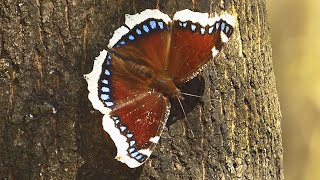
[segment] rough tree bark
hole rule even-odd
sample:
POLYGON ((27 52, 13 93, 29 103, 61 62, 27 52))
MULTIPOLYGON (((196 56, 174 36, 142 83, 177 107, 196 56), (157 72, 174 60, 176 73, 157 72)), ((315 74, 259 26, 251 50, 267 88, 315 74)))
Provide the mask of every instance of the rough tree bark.
POLYGON ((0 5, 0 157, 0 179, 128 179, 283 179, 280 113, 271 56, 270 34, 266 16, 266 1, 234 0, 215 1, 211 0, 161 0, 99 1, 57 0, 51 1, 1 0, 0 5), (113 31, 124 23, 124 14, 134 14, 147 8, 158 8, 171 16, 178 10, 187 8, 204 12, 209 12, 225 10, 238 15, 238 25, 232 38, 217 58, 194 80, 182 87, 183 91, 189 91, 204 96, 203 100, 187 98, 184 103, 188 113, 189 128, 182 119, 179 106, 173 105, 172 114, 159 144, 151 158, 143 167, 131 169, 113 159, 116 150, 112 142, 102 129, 101 122, 102 116, 98 111, 94 111, 87 97, 86 83, 82 76, 91 70, 94 58, 108 43, 113 31), (191 138, 190 129, 194 132, 195 136, 191 138))

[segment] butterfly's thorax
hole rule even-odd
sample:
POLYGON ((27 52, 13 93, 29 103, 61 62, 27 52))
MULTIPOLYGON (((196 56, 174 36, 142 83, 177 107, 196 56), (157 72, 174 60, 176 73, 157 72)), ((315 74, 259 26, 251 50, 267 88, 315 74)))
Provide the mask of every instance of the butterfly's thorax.
POLYGON ((130 62, 126 62, 128 66, 127 67, 129 71, 140 79, 142 79, 147 85, 150 89, 163 93, 165 96, 177 98, 182 98, 181 92, 176 86, 172 78, 171 78, 163 72, 156 72, 152 69, 143 65, 138 64, 128 61, 130 62))
POLYGON ((157 91, 161 92, 166 95, 170 97, 177 98, 182 98, 181 92, 175 85, 172 79, 165 76, 163 76, 160 74, 158 75, 156 75, 154 80, 152 81, 150 85, 157 91))

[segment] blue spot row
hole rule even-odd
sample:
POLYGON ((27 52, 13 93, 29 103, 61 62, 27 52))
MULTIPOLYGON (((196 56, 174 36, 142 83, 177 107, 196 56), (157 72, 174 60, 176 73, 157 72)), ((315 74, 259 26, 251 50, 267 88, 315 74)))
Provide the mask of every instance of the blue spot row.
POLYGON ((146 160, 147 156, 138 152, 137 150, 138 149, 134 147, 130 147, 128 150, 129 155, 136 160, 141 163, 146 160))
POLYGON ((216 23, 216 30, 220 30, 222 31, 229 37, 231 36, 233 27, 224 21, 220 20, 220 21, 216 23))
POLYGON ((224 21, 221 20, 217 22, 212 26, 208 27, 208 30, 206 30, 206 27, 202 27, 198 24, 198 26, 195 24, 189 21, 185 22, 178 21, 178 25, 183 28, 190 28, 192 32, 197 32, 195 31, 200 30, 200 34, 203 35, 207 32, 209 34, 211 34, 216 31, 221 30, 229 37, 231 34, 231 32, 232 26, 228 24, 224 21), (187 25, 190 24, 190 26, 187 25), (198 27, 199 25, 200 27, 198 27))
MULTIPOLYGON (((116 45, 116 47, 120 47, 126 45, 127 40, 128 41, 132 41, 136 40, 138 36, 145 34, 148 34, 152 32, 152 30, 158 30, 156 29, 164 30, 167 26, 167 30, 169 27, 161 20, 148 19, 135 27, 125 36, 122 37, 116 45)), ((185 26, 187 25, 186 23, 185 26)))
POLYGON ((129 145, 128 150, 127 148, 128 155, 136 160, 141 163, 147 159, 147 156, 138 152, 137 144, 133 137, 135 136, 128 130, 128 129, 125 125, 121 124, 121 121, 119 117, 117 116, 111 116, 114 122, 116 127, 120 130, 121 134, 125 135, 127 138, 127 142, 129 145))
POLYGON ((110 84, 109 79, 111 75, 111 73, 109 69, 108 69, 110 66, 112 58, 110 54, 108 54, 106 58, 105 63, 103 66, 103 68, 105 68, 103 72, 105 73, 101 76, 101 77, 99 85, 99 91, 100 97, 99 97, 102 102, 103 102, 106 107, 111 108, 115 105, 111 98, 110 92, 111 92, 110 88, 110 84))
POLYGON ((111 117, 113 120, 117 128, 119 129, 122 134, 127 134, 128 132, 128 128, 124 125, 121 124, 120 119, 118 116, 111 116, 111 117))

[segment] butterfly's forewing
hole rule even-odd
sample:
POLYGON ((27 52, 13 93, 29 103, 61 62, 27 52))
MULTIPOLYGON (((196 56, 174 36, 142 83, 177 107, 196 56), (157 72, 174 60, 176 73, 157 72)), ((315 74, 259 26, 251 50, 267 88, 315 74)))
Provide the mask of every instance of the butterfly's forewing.
POLYGON ((109 43, 108 47, 115 53, 119 56, 127 60, 147 66, 151 68, 155 71, 159 72, 163 71, 169 50, 170 32, 169 23, 170 25, 171 19, 165 14, 164 14, 158 10, 151 10, 149 9, 134 15, 126 15, 125 25, 116 30, 114 34, 109 43))
POLYGON ((147 85, 145 80, 132 74, 132 67, 120 58, 104 50, 100 54, 100 56, 95 59, 93 71, 84 76, 88 83, 89 94, 89 98, 95 108, 104 114, 103 121, 103 128, 110 136, 114 142, 117 148, 117 159, 132 168, 139 166, 144 163, 151 153, 159 139, 169 114, 170 106, 168 99, 158 92, 152 91, 147 85))
POLYGON ((201 13, 188 10, 183 10, 176 13, 174 17, 171 39, 171 44, 168 64, 167 69, 168 73, 173 76, 174 81, 178 83, 187 81, 193 78, 204 66, 210 60, 221 50, 223 44, 227 42, 233 31, 234 21, 234 17, 230 15, 217 16, 213 18, 209 18, 207 13, 201 13))

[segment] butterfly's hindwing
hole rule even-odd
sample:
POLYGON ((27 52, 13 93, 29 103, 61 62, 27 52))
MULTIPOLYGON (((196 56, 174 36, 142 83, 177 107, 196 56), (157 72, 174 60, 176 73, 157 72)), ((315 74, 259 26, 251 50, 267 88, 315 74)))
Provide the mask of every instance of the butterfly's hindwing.
POLYGON ((161 93, 152 91, 143 79, 135 75, 133 71, 138 70, 129 66, 131 65, 126 63, 122 59, 104 50, 100 54, 100 56, 95 59, 93 71, 85 77, 88 82, 89 98, 94 107, 105 114, 102 122, 104 130, 108 133, 114 142, 117 148, 117 159, 132 168, 139 166, 149 157, 159 139, 169 114, 170 106, 168 99, 161 93))

